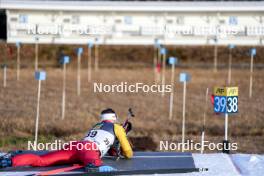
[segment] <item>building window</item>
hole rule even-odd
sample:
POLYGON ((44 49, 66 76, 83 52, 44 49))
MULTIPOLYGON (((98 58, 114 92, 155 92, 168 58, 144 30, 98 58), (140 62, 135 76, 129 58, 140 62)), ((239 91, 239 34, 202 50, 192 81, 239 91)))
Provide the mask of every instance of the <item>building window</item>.
POLYGON ((115 19, 115 23, 122 23, 122 20, 120 19, 115 19))
POLYGON ((130 16, 125 16, 124 19, 125 24, 129 24, 128 25, 132 24, 132 17, 130 16))
POLYGON ((66 18, 62 20, 64 21, 62 22, 66 23, 70 23, 70 19, 68 18, 66 18))
POLYGON ((158 17, 155 16, 154 19, 154 23, 158 23, 159 22, 158 17))
POLYGON ((167 24, 172 24, 173 22, 173 20, 171 19, 167 19, 167 24))
POLYGON ((72 18, 72 24, 79 24, 80 22, 80 17, 76 15, 73 15, 72 18))
POLYGON ((233 16, 230 16, 229 19, 229 25, 237 25, 238 23, 237 17, 233 16))
POLYGON ((19 17, 19 23, 27 23, 28 21, 28 16, 23 14, 20 14, 19 17))
POLYGON ((179 25, 183 25, 184 23, 184 17, 183 16, 179 16, 178 18, 177 16, 176 23, 179 25))
POLYGON ((19 19, 15 17, 11 17, 10 20, 12 22, 17 22, 18 20, 19 19))
POLYGON ((219 24, 225 24, 226 23, 225 19, 220 19, 219 22, 219 24))
POLYGON ((206 23, 208 23, 209 25, 211 17, 207 16, 206 17, 206 23))

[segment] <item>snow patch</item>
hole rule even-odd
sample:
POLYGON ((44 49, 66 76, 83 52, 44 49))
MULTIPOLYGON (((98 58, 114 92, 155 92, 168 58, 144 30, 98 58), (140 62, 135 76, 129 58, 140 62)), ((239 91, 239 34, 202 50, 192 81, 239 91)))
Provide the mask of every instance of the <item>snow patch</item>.
POLYGON ((239 169, 242 175, 253 176, 262 176, 264 173, 264 155, 248 154, 233 154, 232 157, 232 159, 234 163, 239 169))

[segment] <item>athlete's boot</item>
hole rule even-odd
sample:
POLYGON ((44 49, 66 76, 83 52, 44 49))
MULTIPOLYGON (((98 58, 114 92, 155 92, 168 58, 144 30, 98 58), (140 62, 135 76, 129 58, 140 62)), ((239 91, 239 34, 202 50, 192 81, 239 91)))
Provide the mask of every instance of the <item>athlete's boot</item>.
POLYGON ((7 154, 6 154, 2 156, 0 156, 0 168, 2 168, 11 167, 12 165, 11 155, 9 153, 7 154))

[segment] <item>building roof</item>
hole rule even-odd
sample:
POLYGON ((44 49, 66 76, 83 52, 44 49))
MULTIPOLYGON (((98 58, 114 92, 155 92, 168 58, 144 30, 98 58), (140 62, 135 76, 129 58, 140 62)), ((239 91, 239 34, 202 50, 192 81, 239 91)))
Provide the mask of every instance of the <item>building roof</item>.
POLYGON ((142 11, 146 12, 147 11, 152 12, 150 11, 160 12, 164 11, 169 12, 184 12, 188 11, 201 12, 205 11, 209 12, 213 12, 217 11, 221 12, 232 11, 255 11, 264 11, 264 1, 89 1, 57 0, 53 1, 49 0, 0 0, 0 9, 15 9, 38 10, 56 10, 79 11, 142 11))

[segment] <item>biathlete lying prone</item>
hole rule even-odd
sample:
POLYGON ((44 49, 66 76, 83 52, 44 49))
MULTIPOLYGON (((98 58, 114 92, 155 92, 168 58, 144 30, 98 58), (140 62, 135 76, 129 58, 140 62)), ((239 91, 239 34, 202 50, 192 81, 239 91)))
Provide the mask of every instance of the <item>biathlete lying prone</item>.
POLYGON ((33 166, 37 167, 58 165, 67 164, 80 164, 84 166, 88 170, 103 172, 108 172, 115 170, 115 168, 108 166, 103 165, 101 158, 108 153, 110 155, 115 155, 118 153, 116 145, 117 143, 119 147, 120 145, 121 153, 124 157, 128 159, 132 157, 133 153, 132 148, 127 138, 126 132, 123 126, 117 124, 117 116, 115 112, 111 109, 106 109, 101 112, 101 122, 97 123, 93 127, 81 141, 72 142, 62 150, 53 151, 43 155, 31 154, 20 154, 13 156, 10 154, 4 156, 0 158, 0 168, 8 167, 25 166, 33 166))

